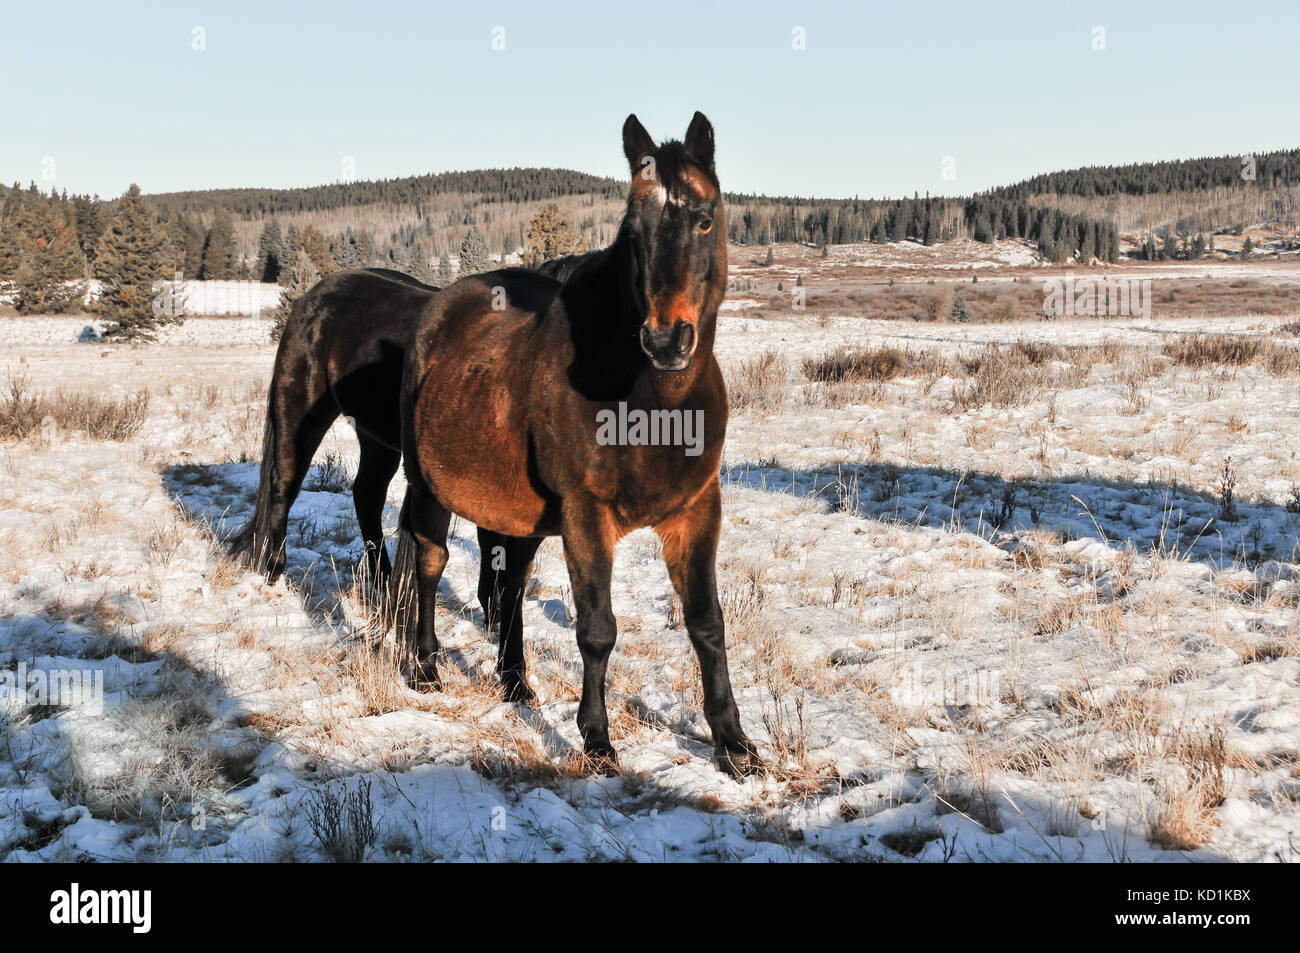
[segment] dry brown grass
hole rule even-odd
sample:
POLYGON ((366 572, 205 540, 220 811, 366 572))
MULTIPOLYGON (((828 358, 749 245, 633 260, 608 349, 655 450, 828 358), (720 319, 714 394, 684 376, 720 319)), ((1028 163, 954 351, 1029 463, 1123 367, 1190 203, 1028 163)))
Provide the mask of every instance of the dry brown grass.
MULTIPOLYGON (((1062 276, 1023 274, 1012 282, 955 280, 936 277, 932 283, 894 282, 868 273, 856 278, 839 270, 824 276, 813 274, 807 279, 809 302, 819 310, 884 320, 941 322, 953 320, 953 302, 960 294, 972 322, 1005 323, 1043 319, 1045 299, 1044 278, 1062 276)), ((1161 278, 1157 266, 1152 266, 1151 302, 1154 316, 1162 318, 1203 318, 1237 314, 1284 315, 1295 313, 1294 290, 1285 284, 1246 278, 1231 281, 1209 278, 1161 278)), ((773 300, 774 309, 789 309, 787 297, 773 300)), ((1090 270, 1080 269, 1075 273, 1090 277, 1090 270)))
POLYGON ((1158 810, 1150 825, 1148 836, 1152 842, 1170 849, 1189 850, 1203 846, 1210 838, 1218 823, 1216 812, 1226 797, 1228 789, 1227 772, 1232 769, 1257 770, 1257 763, 1227 746, 1223 727, 1216 726, 1199 732, 1176 732, 1171 740, 1168 754, 1184 769, 1181 777, 1167 780, 1161 787, 1158 810))
POLYGON ((1042 345, 1021 341, 1009 347, 987 346, 977 353, 960 357, 957 364, 970 380, 954 387, 952 397, 957 409, 968 410, 987 405, 1002 408, 1023 406, 1036 400, 1044 393, 1080 386, 1086 379, 1091 366, 1083 357, 1092 357, 1091 352, 1081 351, 1072 355, 1055 345, 1042 345), (1074 357, 1079 363, 1068 362, 1067 357, 1074 357))
POLYGON ((875 348, 867 347, 843 347, 822 356, 805 358, 802 365, 803 376, 813 383, 886 382, 901 375, 926 371, 935 367, 935 356, 928 352, 917 353, 888 346, 875 348))
POLYGON ((145 390, 117 399, 90 393, 62 390, 47 392, 33 390, 28 376, 24 374, 10 374, 7 392, 0 396, 0 438, 22 440, 39 433, 44 440, 58 433, 79 433, 96 440, 126 441, 139 432, 148 414, 151 395, 145 390))
POLYGON ((1259 366, 1275 376, 1287 376, 1300 373, 1300 348, 1280 344, 1269 337, 1257 335, 1199 334, 1177 338, 1164 344, 1161 352, 1181 365, 1198 368, 1221 366, 1239 367, 1249 365, 1259 366))
POLYGON ((784 401, 789 389, 789 366, 787 361, 774 350, 768 350, 755 359, 741 363, 734 374, 728 376, 727 386, 729 403, 732 410, 741 411, 748 409, 770 410, 780 406, 784 401))

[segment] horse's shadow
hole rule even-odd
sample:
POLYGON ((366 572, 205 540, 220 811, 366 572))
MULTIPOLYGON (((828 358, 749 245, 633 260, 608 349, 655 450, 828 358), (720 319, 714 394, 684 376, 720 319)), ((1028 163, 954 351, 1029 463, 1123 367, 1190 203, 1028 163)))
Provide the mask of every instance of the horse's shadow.
MULTIPOLYGON (((1112 549, 1152 550, 1219 568, 1247 568, 1261 577, 1261 582, 1295 573, 1300 556, 1300 505, 1257 500, 1224 502, 1221 495, 1170 482, 1112 480, 1085 474, 1011 480, 997 473, 848 462, 795 470, 769 462, 724 464, 720 473, 724 485, 819 499, 830 510, 867 519, 974 533, 1009 551, 1026 545, 1026 530, 1053 531, 1065 540, 1093 539, 1112 549)), ((347 600, 357 594, 361 543, 350 493, 313 489, 310 477, 289 519, 287 573, 314 628, 351 634, 347 600)), ((257 480, 257 464, 172 465, 162 472, 162 483, 183 516, 206 523, 216 541, 221 543, 251 516, 257 480)), ((483 608, 459 596, 445 575, 438 601, 450 616, 484 627, 483 608)), ((571 629, 574 622, 563 599, 534 597, 546 618, 561 629, 571 629)), ((448 543, 478 561, 481 556, 474 535, 452 534, 448 543)), ((470 660, 448 652, 449 659, 468 671, 470 660)), ((573 661, 551 651, 552 658, 573 669, 573 661)), ((390 526, 396 514, 391 506, 385 518, 390 526)))
POLYGON ((1175 482, 1112 480, 1089 474, 1013 479, 994 473, 870 463, 834 463, 807 469, 786 468, 772 462, 724 464, 721 473, 723 485, 815 498, 832 510, 867 519, 975 533, 1006 549, 1023 546, 1028 531, 1055 531, 1063 540, 1093 539, 1116 551, 1131 548, 1140 554, 1155 550, 1165 555, 1206 564, 1214 569, 1243 568, 1265 577, 1291 574, 1300 560, 1300 499, 1284 504, 1263 500, 1224 500, 1221 493, 1200 490, 1175 482))
MULTIPOLYGON (((367 640, 378 645, 385 632, 376 631, 371 620, 358 627, 348 602, 375 596, 362 574, 360 533, 350 493, 305 489, 300 497, 307 505, 294 507, 290 515, 286 546, 288 561, 284 575, 317 633, 367 640)), ((257 465, 231 464, 170 466, 162 471, 162 484, 185 519, 203 524, 213 544, 225 550, 230 537, 252 515, 257 465)), ((462 599, 445 573, 439 587, 440 628, 448 619, 470 621, 490 644, 496 645, 497 635, 487 632, 485 615, 475 596, 472 601, 462 599)), ((468 677, 479 677, 474 657, 444 643, 441 656, 468 677)), ((570 627, 572 623, 566 606, 560 599, 538 599, 545 616, 559 626, 570 627)), ((448 546, 463 551, 477 564, 482 559, 476 537, 453 534, 448 537, 448 546)), ((386 507, 385 522, 391 526, 396 507, 386 507)))
MULTIPOLYGON (((374 595, 362 573, 362 545, 351 494, 337 489, 315 489, 310 475, 291 513, 287 528, 285 577, 300 597, 302 609, 316 629, 351 632, 347 601, 353 597, 374 595)), ((256 489, 257 464, 173 465, 162 470, 162 484, 184 520, 202 525, 214 544, 228 551, 230 538, 252 516, 256 489)), ((452 615, 484 625, 482 609, 460 598, 445 575, 438 594, 439 605, 452 615)), ((450 536, 448 545, 465 550, 477 561, 480 556, 476 539, 450 536)), ((385 507, 385 523, 391 525, 396 516, 396 507, 385 507)), ((392 540, 385 542, 392 556, 392 540)))
MULTIPOLYGON (((814 498, 832 510, 867 519, 979 533, 997 545, 1015 546, 1021 529, 1053 530, 1068 538, 1096 540, 1113 549, 1159 545, 1190 559, 1216 564, 1253 564, 1257 573, 1293 574, 1300 545, 1300 515, 1267 500, 1238 503, 1235 520, 1223 520, 1221 499, 1178 485, 1105 480, 1085 475, 1011 481, 999 475, 938 468, 900 468, 876 464, 846 463, 799 470, 770 465, 742 463, 721 468, 723 485, 814 498)), ((327 543, 291 557, 288 574, 302 595, 304 608, 315 623, 337 632, 361 550, 350 495, 334 492, 329 499, 311 499, 290 518, 290 543, 327 543)), ((255 464, 170 467, 161 474, 167 492, 186 518, 206 520, 216 541, 222 541, 251 515, 257 473, 255 464)), ((538 734, 547 754, 556 760, 576 757, 579 753, 542 711, 518 704, 515 711, 538 734)), ((482 628, 482 612, 447 584, 438 595, 441 608, 482 628)), ((573 621, 562 599, 538 598, 538 606, 555 625, 570 627, 573 621)), ((481 677, 476 653, 452 649, 444 657, 471 678, 481 677)), ((679 732, 683 747, 703 760, 711 755, 708 744, 679 732)), ((481 554, 473 537, 452 536, 450 543, 476 558, 481 554)), ((542 647, 544 657, 578 670, 572 658, 551 647, 542 647)), ((665 787, 660 793, 670 801, 681 793, 665 787)))

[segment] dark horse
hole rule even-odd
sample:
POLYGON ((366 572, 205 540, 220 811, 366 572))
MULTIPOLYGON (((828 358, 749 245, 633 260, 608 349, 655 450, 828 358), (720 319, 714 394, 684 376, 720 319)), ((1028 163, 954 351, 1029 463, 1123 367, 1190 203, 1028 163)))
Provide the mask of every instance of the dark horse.
POLYGON ((656 145, 634 115, 623 128, 624 151, 634 173, 625 216, 614 244, 581 263, 565 283, 522 269, 506 269, 462 279, 435 296, 424 308, 412 333, 402 383, 402 448, 409 490, 402 511, 395 583, 414 575, 416 598, 402 601, 397 617, 400 640, 415 651, 416 678, 437 689, 435 595, 448 557, 447 532, 453 512, 499 535, 505 550, 503 596, 519 623, 503 628, 498 671, 511 696, 528 699, 519 602, 532 560, 543 537, 561 535, 577 612, 577 638, 584 665, 583 691, 577 717, 588 757, 602 767, 614 763, 605 702, 605 673, 617 632, 610 591, 615 543, 633 529, 650 526, 656 530, 703 677, 705 708, 720 768, 739 775, 758 768, 756 750, 743 731, 729 678, 714 567, 721 519, 719 467, 728 414, 725 385, 712 348, 727 275, 726 229, 711 124, 696 112, 683 141, 656 145), (681 445, 616 445, 600 422, 622 410, 656 414, 659 422, 702 420, 703 441, 691 453, 681 445))
MULTIPOLYGON (((383 537, 382 515, 388 487, 400 464, 400 385, 406 346, 415 319, 438 290, 400 272, 377 268, 336 272, 324 278, 297 301, 284 325, 269 390, 259 484, 254 515, 233 540, 233 548, 273 582, 284 572, 288 515, 322 439, 339 416, 352 418, 360 445, 360 460, 353 486, 354 505, 364 543, 367 578, 382 590, 391 568, 383 537)), ((485 557, 480 572, 479 595, 489 633, 499 619, 499 573, 485 557)), ((543 262, 536 270, 562 281, 593 252, 543 262)), ((485 556, 502 544, 497 535, 480 530, 479 543, 485 556)))
POLYGON ((360 446, 360 461, 353 485, 354 504, 366 551, 368 577, 377 583, 391 572, 382 529, 382 512, 388 486, 400 465, 399 391, 406 344, 414 318, 438 290, 393 270, 367 269, 340 271, 323 278, 294 304, 281 336, 269 390, 259 482, 254 515, 233 540, 233 548, 273 582, 284 572, 288 515, 321 441, 340 415, 353 419, 360 446))

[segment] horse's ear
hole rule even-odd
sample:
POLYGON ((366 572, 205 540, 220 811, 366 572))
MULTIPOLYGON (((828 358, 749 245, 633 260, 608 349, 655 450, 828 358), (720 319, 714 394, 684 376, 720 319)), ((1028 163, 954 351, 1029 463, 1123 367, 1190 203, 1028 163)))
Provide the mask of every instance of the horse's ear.
POLYGON ((623 144, 625 155, 634 174, 641 170, 641 161, 643 157, 653 154, 656 150, 655 142, 634 114, 630 114, 625 121, 623 128, 623 144))
POLYGON ((688 128, 684 142, 685 149, 694 157, 705 165, 710 171, 714 171, 714 157, 715 145, 713 128, 709 120, 700 112, 696 111, 688 128))

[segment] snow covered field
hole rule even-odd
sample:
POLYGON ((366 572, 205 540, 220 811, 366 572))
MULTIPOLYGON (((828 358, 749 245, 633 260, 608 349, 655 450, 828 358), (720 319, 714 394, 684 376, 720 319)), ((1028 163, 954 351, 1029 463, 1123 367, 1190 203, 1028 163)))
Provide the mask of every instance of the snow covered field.
MULTIPOLYGON (((344 424, 333 430, 290 522, 290 582, 271 587, 227 561, 214 540, 250 512, 272 352, 262 320, 190 319, 163 343, 139 348, 74 343, 85 319, 0 319, 6 370, 37 388, 151 395, 143 429, 123 443, 45 429, 0 453, 0 670, 101 673, 103 710, 0 700, 0 857, 38 859, 1033 860, 1300 860, 1300 414, 1300 379, 1259 365, 1187 367, 1162 354, 1163 345, 1202 330, 1252 337, 1286 322, 1269 319, 932 324, 765 312, 734 301, 720 320, 718 351, 736 402, 726 447, 720 574, 732 671, 744 723, 772 768, 766 776, 732 781, 712 766, 697 669, 651 532, 634 533, 619 546, 613 590, 621 637, 610 667, 610 713, 622 774, 584 778, 574 764, 581 669, 560 542, 542 546, 524 619, 537 707, 503 704, 491 678, 496 650, 481 630, 474 527, 457 522, 443 592, 444 692, 410 692, 370 637, 350 579, 360 548, 346 476, 356 469, 356 441, 344 424), (888 379, 811 383, 800 367, 842 345, 894 346, 927 357, 888 379), (960 362, 1019 342, 1059 346, 1028 368, 1016 394, 1000 393, 960 362), (1236 502, 1221 500, 1226 460, 1236 502)), ((404 488, 400 475, 389 492, 389 532, 404 488)))

